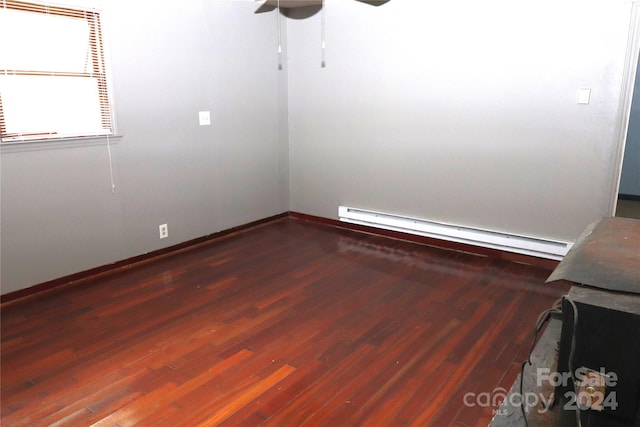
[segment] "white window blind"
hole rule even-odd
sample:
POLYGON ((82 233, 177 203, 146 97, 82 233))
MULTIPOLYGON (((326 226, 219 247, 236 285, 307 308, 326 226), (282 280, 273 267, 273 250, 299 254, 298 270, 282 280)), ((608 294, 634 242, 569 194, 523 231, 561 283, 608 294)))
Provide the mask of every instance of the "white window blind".
POLYGON ((109 95, 100 15, 98 11, 33 2, 0 0, 0 137, 4 143, 27 140, 106 135, 113 134, 113 114, 109 95))

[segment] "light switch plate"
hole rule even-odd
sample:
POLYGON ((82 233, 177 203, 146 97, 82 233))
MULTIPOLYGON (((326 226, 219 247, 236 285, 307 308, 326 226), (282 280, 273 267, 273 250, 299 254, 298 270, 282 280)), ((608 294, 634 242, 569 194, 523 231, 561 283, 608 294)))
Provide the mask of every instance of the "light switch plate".
POLYGON ((210 111, 200 111, 199 114, 199 124, 202 126, 209 125, 211 124, 210 115, 210 111))
POLYGON ((578 104, 589 104, 590 100, 591 89, 585 88, 578 90, 578 104))

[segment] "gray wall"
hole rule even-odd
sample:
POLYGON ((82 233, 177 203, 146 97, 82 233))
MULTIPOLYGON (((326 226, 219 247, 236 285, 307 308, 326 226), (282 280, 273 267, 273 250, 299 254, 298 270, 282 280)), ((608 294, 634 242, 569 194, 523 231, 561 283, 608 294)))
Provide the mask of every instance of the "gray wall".
POLYGON ((622 170, 619 193, 626 195, 640 196, 640 72, 636 74, 633 98, 633 102, 630 115, 630 120, 626 142, 622 170))
POLYGON ((617 180, 615 168, 617 119, 632 2, 623 0, 455 1, 393 0, 378 9, 356 1, 329 1, 326 10, 327 68, 320 68, 320 15, 307 20, 288 21, 291 184, 291 210, 336 219, 339 204, 458 224, 561 240, 574 240, 592 220, 611 213, 612 190, 617 180), (577 105, 578 88, 592 88, 590 105, 577 105))
POLYGON ((118 126, 123 138, 112 141, 116 195, 111 194, 107 148, 104 142, 2 146, 1 172, 2 294, 53 279, 127 258, 283 212, 288 211, 288 156, 286 120, 286 74, 277 70, 275 15, 254 15, 254 2, 211 0, 164 3, 151 13, 147 2, 121 0, 103 2, 110 47, 118 126), (199 110, 211 110, 212 126, 198 126, 199 110), (157 225, 168 222, 169 239, 159 240, 157 225))
POLYGON ((631 4, 629 0, 456 1, 394 0, 378 8, 350 0, 326 1, 327 68, 320 68, 320 14, 304 19, 288 19, 284 27, 289 59, 288 70, 277 71, 275 14, 254 15, 254 1, 209 0, 165 3, 151 13, 147 2, 117 0, 104 3, 109 25, 117 118, 121 137, 112 146, 117 193, 111 195, 105 142, 2 147, 1 180, 2 294, 201 236, 288 210, 335 218, 340 204, 542 237, 573 240, 592 219, 611 213, 611 191, 616 181, 616 128, 631 4), (198 127, 197 111, 211 110, 213 126, 198 127), (577 89, 592 88, 591 104, 577 105, 577 89), (158 239, 158 224, 169 223, 169 239, 158 239))

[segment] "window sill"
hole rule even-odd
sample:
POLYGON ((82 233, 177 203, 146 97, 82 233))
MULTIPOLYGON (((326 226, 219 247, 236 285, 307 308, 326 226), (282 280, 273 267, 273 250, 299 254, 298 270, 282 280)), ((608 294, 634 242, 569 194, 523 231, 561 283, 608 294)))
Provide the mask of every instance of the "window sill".
POLYGON ((12 141, 8 141, 0 143, 0 151, 5 152, 19 151, 42 150, 62 148, 76 148, 88 146, 104 145, 108 143, 113 144, 118 144, 123 137, 120 133, 115 135, 99 135, 93 136, 71 137, 50 138, 42 139, 32 139, 12 141))

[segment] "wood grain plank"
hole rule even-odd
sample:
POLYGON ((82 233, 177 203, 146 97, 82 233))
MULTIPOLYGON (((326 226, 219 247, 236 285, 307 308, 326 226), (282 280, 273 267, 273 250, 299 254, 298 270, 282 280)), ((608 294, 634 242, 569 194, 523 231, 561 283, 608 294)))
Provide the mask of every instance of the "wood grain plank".
POLYGON ((550 271, 489 256, 479 256, 293 219, 280 219, 271 223, 107 275, 1 307, 1 421, 3 425, 206 425, 322 426, 487 425, 492 408, 465 408, 461 401, 463 394, 509 387, 529 346, 533 325, 540 311, 550 306, 567 289, 543 284, 550 271))
POLYGON ((297 369, 289 365, 285 365, 269 376, 243 392, 239 395, 231 399, 213 414, 202 421, 197 425, 201 426, 216 425, 220 423, 231 416, 236 412, 263 393, 274 386, 297 369))

